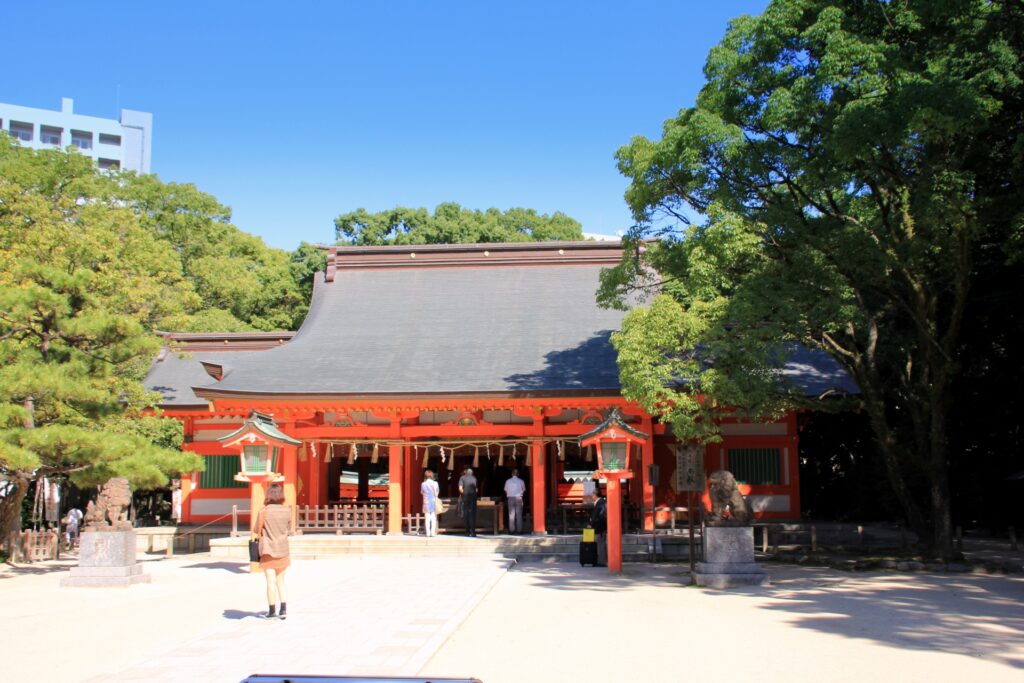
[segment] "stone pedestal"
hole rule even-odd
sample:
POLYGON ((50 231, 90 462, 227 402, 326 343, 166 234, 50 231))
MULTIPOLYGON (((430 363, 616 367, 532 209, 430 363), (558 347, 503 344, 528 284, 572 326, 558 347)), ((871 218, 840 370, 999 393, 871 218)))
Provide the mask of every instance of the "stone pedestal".
POLYGON ((136 534, 134 530, 104 532, 98 531, 86 531, 81 534, 79 562, 78 566, 71 569, 70 576, 61 580, 61 586, 78 586, 91 587, 124 586, 140 583, 150 583, 151 575, 143 573, 142 568, 136 561, 136 534))
POLYGON ((768 574, 754 561, 754 539, 752 526, 705 527, 703 539, 705 561, 696 563, 694 577, 696 585, 718 588, 751 585, 766 585, 769 581, 768 574))

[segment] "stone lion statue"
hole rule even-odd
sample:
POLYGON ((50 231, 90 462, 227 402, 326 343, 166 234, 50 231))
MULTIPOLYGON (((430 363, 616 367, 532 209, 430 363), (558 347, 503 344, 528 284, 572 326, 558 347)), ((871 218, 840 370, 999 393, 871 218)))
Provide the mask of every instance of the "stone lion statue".
POLYGON ((85 514, 86 530, 93 531, 107 531, 131 529, 131 524, 128 520, 128 509, 131 503, 131 492, 128 480, 124 478, 112 478, 103 485, 95 503, 89 501, 85 514))
POLYGON ((711 526, 740 525, 746 525, 750 523, 752 517, 750 508, 738 489, 737 483, 733 474, 726 470, 717 470, 709 475, 709 495, 712 507, 710 516, 706 523, 711 526))

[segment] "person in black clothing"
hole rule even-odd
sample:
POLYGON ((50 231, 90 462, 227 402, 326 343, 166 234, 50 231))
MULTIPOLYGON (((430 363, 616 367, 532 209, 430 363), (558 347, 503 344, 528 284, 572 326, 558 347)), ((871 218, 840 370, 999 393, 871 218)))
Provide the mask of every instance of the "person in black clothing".
POLYGON ((597 546, 598 557, 596 566, 607 566, 607 500, 596 490, 597 499, 591 515, 591 524, 595 531, 597 546))
POLYGON ((467 468, 464 475, 459 479, 459 490, 461 495, 466 533, 469 536, 476 536, 477 499, 478 495, 478 484, 471 468, 467 468))

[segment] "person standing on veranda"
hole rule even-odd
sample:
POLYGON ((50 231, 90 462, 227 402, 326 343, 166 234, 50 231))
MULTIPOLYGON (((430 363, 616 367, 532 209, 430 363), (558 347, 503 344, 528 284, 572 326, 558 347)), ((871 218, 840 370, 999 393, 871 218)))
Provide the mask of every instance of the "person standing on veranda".
POLYGON ((466 468, 464 475, 460 478, 458 486, 462 499, 466 535, 476 537, 476 529, 478 484, 471 468, 466 468))
POLYGON ((268 604, 268 612, 261 617, 287 619, 287 600, 285 584, 285 574, 290 564, 290 550, 288 536, 295 531, 295 517, 293 508, 284 504, 285 500, 282 485, 275 483, 268 487, 265 507, 260 511, 255 533, 259 540, 260 566, 266 578, 266 592, 268 604), (280 608, 277 612, 278 602, 280 608))
POLYGON ((526 488, 525 483, 518 476, 518 470, 513 468, 511 477, 505 482, 504 489, 507 497, 509 521, 509 531, 514 534, 521 534, 523 531, 523 498, 526 488))
POLYGON ((426 536, 432 537, 437 535, 437 504, 439 493, 439 485, 434 479, 434 473, 429 469, 424 472, 424 480, 421 485, 421 493, 423 500, 423 511, 426 523, 426 536))

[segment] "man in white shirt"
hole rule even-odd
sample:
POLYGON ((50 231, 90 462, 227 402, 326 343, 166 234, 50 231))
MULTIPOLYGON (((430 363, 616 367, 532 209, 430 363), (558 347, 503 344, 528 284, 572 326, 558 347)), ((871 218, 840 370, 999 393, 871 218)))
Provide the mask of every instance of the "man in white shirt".
POLYGON ((511 477, 505 482, 504 489, 507 497, 509 520, 509 529, 511 533, 518 534, 523 532, 523 496, 526 490, 525 483, 518 476, 518 470, 513 469, 511 477))

